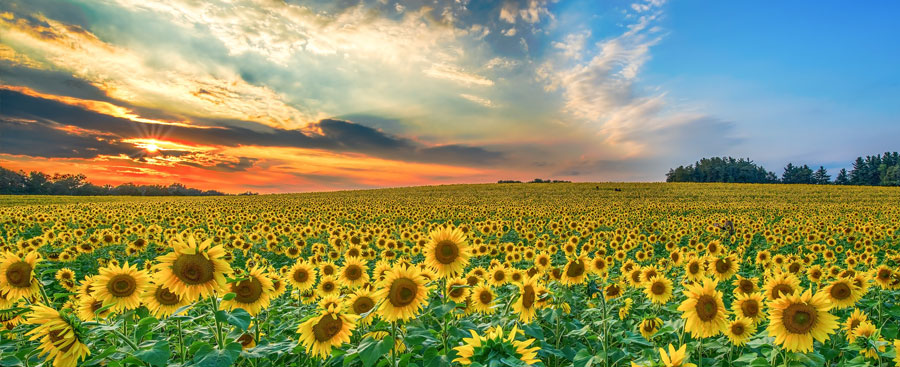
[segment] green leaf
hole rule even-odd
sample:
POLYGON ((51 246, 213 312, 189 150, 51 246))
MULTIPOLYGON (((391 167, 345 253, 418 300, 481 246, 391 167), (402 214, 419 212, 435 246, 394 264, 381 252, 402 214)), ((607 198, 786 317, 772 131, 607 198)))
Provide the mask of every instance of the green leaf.
POLYGON ((364 367, 370 367, 376 363, 380 358, 389 354, 394 346, 394 338, 389 335, 378 341, 366 338, 372 342, 366 344, 364 348, 362 343, 361 346, 359 354, 364 367))
POLYGON ((152 348, 147 350, 141 350, 134 354, 136 358, 153 366, 165 366, 170 358, 171 352, 168 341, 164 340, 160 340, 153 344, 152 348))
POLYGON ((216 319, 220 322, 224 321, 239 328, 243 331, 247 330, 251 322, 251 316, 244 310, 239 308, 230 312, 222 310, 217 311, 215 315, 216 319))
POLYGON ((226 294, 221 298, 225 301, 229 301, 235 298, 237 293, 231 292, 226 294))
POLYGON ((193 359, 197 367, 227 367, 232 365, 240 355, 241 351, 241 345, 238 343, 229 343, 224 350, 212 349, 211 347, 201 348, 193 359))

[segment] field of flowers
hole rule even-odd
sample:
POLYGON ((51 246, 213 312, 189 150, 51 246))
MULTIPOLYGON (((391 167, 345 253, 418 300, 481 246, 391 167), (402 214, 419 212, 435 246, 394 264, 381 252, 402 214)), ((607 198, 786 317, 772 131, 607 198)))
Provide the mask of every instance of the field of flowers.
POLYGON ((900 192, 895 188, 786 185, 689 184, 487 184, 282 195, 187 198, 114 198, 0 197, 0 366, 457 366, 900 366, 900 192))

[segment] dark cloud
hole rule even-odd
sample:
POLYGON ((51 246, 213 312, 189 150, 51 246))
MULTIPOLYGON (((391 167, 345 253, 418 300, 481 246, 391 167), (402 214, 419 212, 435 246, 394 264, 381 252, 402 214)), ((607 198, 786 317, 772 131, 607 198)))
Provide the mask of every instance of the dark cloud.
MULTIPOLYGON (((23 119, 74 126, 83 129, 110 134, 123 138, 173 138, 203 145, 226 146, 250 145, 306 148, 345 152, 356 152, 383 158, 419 162, 479 165, 498 163, 504 157, 502 153, 490 151, 483 148, 456 144, 428 147, 405 138, 396 137, 366 126, 347 121, 331 119, 320 120, 317 125, 322 134, 310 134, 297 130, 276 129, 250 122, 231 122, 230 126, 221 126, 205 128, 142 123, 99 113, 60 102, 26 95, 12 90, 0 89, 0 114, 12 119, 23 119)), ((7 152, 6 147, 0 147, 0 151, 7 152)))
POLYGON ((77 134, 55 128, 46 123, 19 121, 0 117, 0 152, 16 155, 23 155, 48 158, 93 158, 99 155, 116 155, 125 154, 131 156, 139 155, 143 151, 132 144, 122 143, 99 134, 77 134))

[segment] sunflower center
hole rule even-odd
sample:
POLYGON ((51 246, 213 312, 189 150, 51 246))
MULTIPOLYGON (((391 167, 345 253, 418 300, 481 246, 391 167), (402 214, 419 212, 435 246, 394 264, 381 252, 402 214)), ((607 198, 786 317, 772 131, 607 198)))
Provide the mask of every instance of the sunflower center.
POLYGON ((850 328, 848 329, 852 330, 856 328, 860 325, 861 321, 857 319, 855 319, 851 321, 850 328))
POLYGON ((498 282, 504 281, 506 277, 506 273, 505 272, 501 270, 498 270, 493 273, 493 279, 498 282))
POLYGON ((755 288, 755 286, 753 282, 747 279, 742 279, 739 283, 739 289, 745 294, 753 292, 755 288))
POLYGON ((549 259, 545 257, 541 257, 540 259, 539 257, 539 262, 541 266, 547 266, 549 261, 549 259))
POLYGON ((95 312, 103 307, 103 305, 101 301, 95 301, 91 303, 91 309, 92 313, 97 313, 95 312))
POLYGON ((334 290, 335 288, 335 284, 332 282, 326 282, 322 284, 322 289, 326 292, 330 292, 334 290))
POLYGON ((690 273, 693 274, 695 274, 699 272, 700 271, 700 267, 698 263, 694 262, 693 262, 691 263, 690 263, 688 268, 690 273))
POLYGON ((733 335, 737 335, 739 336, 744 334, 745 330, 745 329, 744 325, 740 324, 735 324, 731 326, 731 332, 733 335))
POLYGON ((243 333, 237 340, 243 347, 247 347, 253 344, 253 336, 247 333, 243 333))
POLYGON ((661 282, 654 282, 651 287, 651 292, 655 295, 662 295, 665 293, 666 289, 665 285, 661 282))
POLYGON ((435 249, 434 254, 437 261, 443 264, 452 264, 459 256, 460 251, 458 246, 455 242, 448 240, 442 240, 435 245, 435 249))
POLYGON ((317 323, 313 327, 313 334, 317 342, 325 342, 330 340, 342 330, 343 322, 340 318, 335 318, 332 314, 328 314, 321 317, 317 323))
POLYGON ((48 335, 54 347, 55 347, 62 353, 68 352, 71 347, 75 345, 75 340, 70 340, 66 341, 66 338, 62 336, 67 329, 54 329, 49 332, 48 335), (67 344, 63 346, 60 344, 67 344))
POLYGON ((730 269, 731 268, 731 264, 730 260, 726 259, 720 259, 716 261, 715 267, 717 272, 721 274, 727 273, 730 269))
POLYGON ((309 278, 309 274, 307 270, 305 269, 297 269, 292 275, 293 279, 298 283, 302 283, 306 282, 309 278))
POLYGON ((235 300, 242 303, 254 303, 262 296, 263 291, 261 282, 255 277, 251 276, 250 279, 242 281, 232 285, 232 290, 236 295, 235 300))
POLYGON ((796 334, 805 334, 811 331, 815 326, 817 319, 817 312, 815 308, 807 304, 799 303, 791 305, 785 309, 783 316, 783 323, 785 328, 790 332, 796 334))
POLYGON ((163 305, 170 306, 178 304, 180 302, 180 298, 175 294, 170 291, 166 288, 162 287, 158 287, 155 293, 155 297, 156 301, 163 305))
POLYGON ((621 291, 621 290, 619 286, 615 284, 613 284, 606 288, 606 295, 609 297, 615 297, 619 295, 621 291))
POLYGON ((459 286, 453 286, 450 291, 449 293, 450 297, 454 298, 458 298, 462 296, 464 292, 464 288, 459 286))
POLYGON ((651 320, 649 320, 644 323, 644 328, 643 326, 644 331, 649 332, 654 332, 655 330, 655 322, 651 320))
POLYGON ((703 322, 707 322, 714 319, 716 316, 718 311, 718 307, 717 302, 715 298, 709 295, 703 295, 699 297, 699 298, 695 307, 698 316, 703 322))
POLYGON ((173 267, 173 273, 183 282, 189 285, 196 285, 205 283, 213 280, 215 266, 212 260, 208 259, 200 254, 182 254, 175 261, 173 267))
POLYGON ((125 274, 117 274, 107 284, 107 289, 114 297, 127 297, 133 294, 137 287, 136 280, 131 275, 125 274))
POLYGON ((888 269, 882 269, 878 271, 877 276, 881 280, 885 281, 889 280, 892 274, 892 272, 888 269))
POLYGON ((360 315, 365 313, 371 310, 374 306, 374 301, 371 297, 361 296, 356 299, 352 304, 352 308, 356 314, 360 315))
POLYGON ((772 298, 774 299, 778 299, 783 295, 788 295, 793 293, 793 288, 790 286, 786 284, 779 284, 775 286, 774 285, 772 292, 772 298))
POLYGON ((748 300, 743 302, 740 306, 744 316, 753 318, 757 316, 759 312, 759 306, 755 300, 748 300))
POLYGON ((28 262, 20 261, 9 266, 5 274, 8 282, 11 285, 18 288, 25 288, 30 287, 31 283, 32 267, 28 262))
POLYGON ((492 293, 486 290, 483 290, 483 291, 479 293, 479 301, 483 304, 490 304, 493 299, 493 297, 492 293))
POLYGON ((830 296, 834 299, 838 300, 842 300, 846 299, 850 297, 852 293, 850 287, 845 283, 837 283, 831 287, 830 292, 830 296))
POLYGON ((349 280, 352 281, 358 280, 362 275, 362 269, 357 265, 349 265, 345 271, 344 272, 345 277, 349 280))
POLYGON ((418 284, 414 280, 406 278, 397 278, 392 282, 388 296, 390 303, 395 307, 404 307, 414 302, 415 300, 418 288, 418 284))
POLYGON ((571 278, 575 278, 580 276, 584 274, 585 268, 584 263, 580 260, 576 260, 569 263, 569 266, 566 271, 566 275, 571 278))
POLYGON ((522 304, 524 308, 529 309, 533 306, 536 296, 533 286, 528 285, 523 288, 522 297, 522 304))

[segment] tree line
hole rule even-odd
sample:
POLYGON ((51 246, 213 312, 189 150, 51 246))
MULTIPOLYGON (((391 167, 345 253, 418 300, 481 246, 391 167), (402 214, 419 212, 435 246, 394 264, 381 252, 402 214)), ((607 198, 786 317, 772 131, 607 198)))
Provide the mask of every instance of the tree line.
POLYGON ((815 170, 807 165, 796 165, 790 162, 786 165, 780 177, 774 172, 768 170, 746 158, 737 159, 730 157, 722 157, 704 158, 690 165, 670 169, 666 176, 666 182, 719 182, 754 183, 820 184, 855 185, 880 186, 900 186, 900 152, 887 152, 864 157, 859 157, 853 162, 851 171, 842 168, 833 179, 826 169, 822 166, 815 170))
POLYGON ((227 194, 214 190, 202 190, 188 187, 179 183, 174 183, 170 185, 138 185, 131 183, 125 183, 117 186, 107 185, 99 186, 88 182, 85 175, 59 174, 50 175, 36 171, 26 173, 22 171, 16 172, 0 166, 0 194, 9 195, 67 195, 90 196, 120 195, 131 196, 218 196, 227 194))

